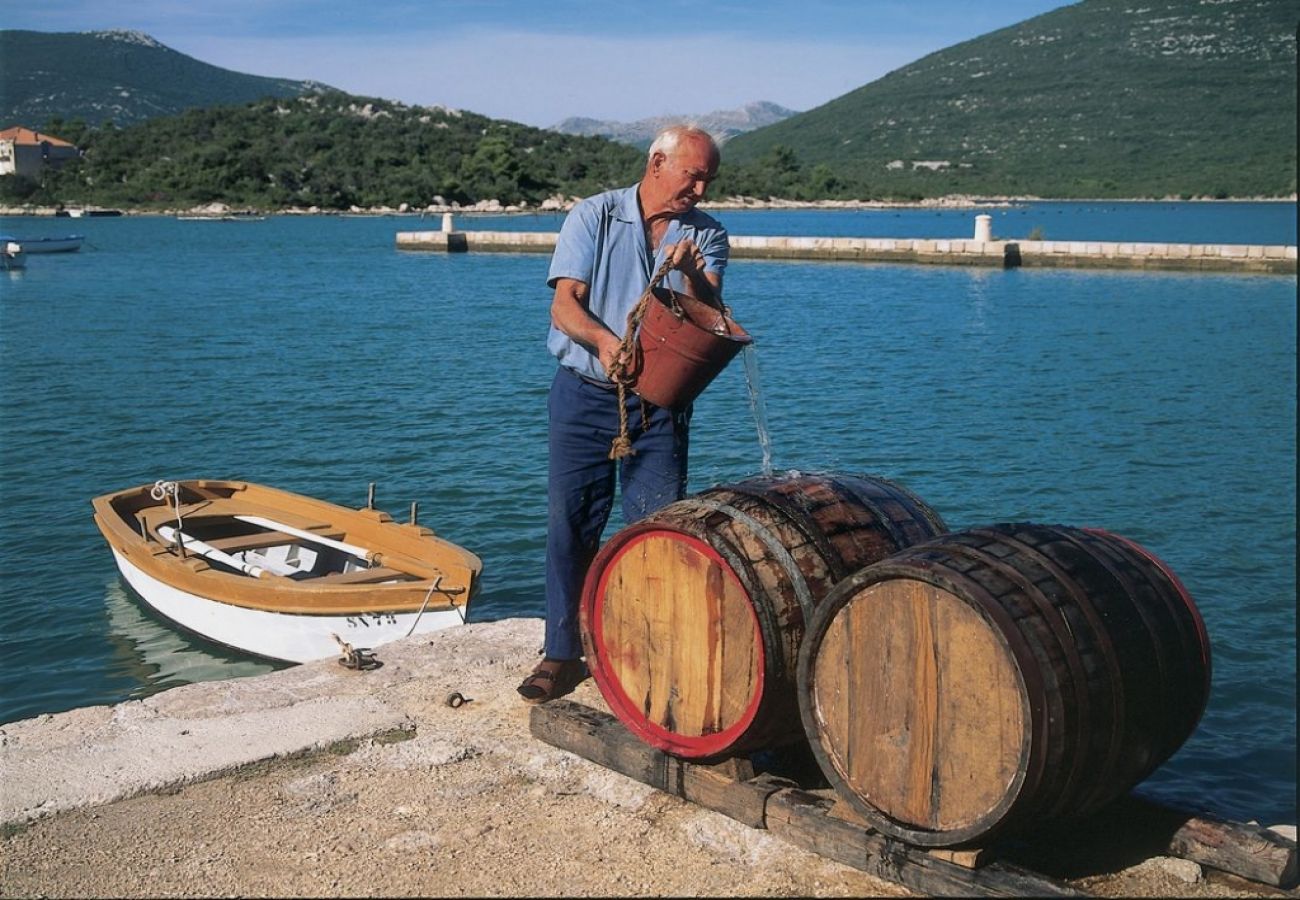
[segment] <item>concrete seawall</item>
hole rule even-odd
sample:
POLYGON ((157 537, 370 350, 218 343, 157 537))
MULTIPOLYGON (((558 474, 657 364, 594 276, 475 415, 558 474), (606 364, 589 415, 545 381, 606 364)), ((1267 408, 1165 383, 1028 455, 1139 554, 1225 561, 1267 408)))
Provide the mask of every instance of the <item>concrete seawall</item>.
MULTIPOLYGON (((1297 271, 1297 246, 1269 245, 1124 242, 882 238, 732 236, 730 245, 733 259, 760 259, 882 262, 981 266, 1001 268, 1038 267, 1173 270, 1295 275, 1297 271)), ((457 231, 416 231, 396 233, 396 247, 401 250, 455 252, 553 252, 558 234, 549 232, 457 231)))

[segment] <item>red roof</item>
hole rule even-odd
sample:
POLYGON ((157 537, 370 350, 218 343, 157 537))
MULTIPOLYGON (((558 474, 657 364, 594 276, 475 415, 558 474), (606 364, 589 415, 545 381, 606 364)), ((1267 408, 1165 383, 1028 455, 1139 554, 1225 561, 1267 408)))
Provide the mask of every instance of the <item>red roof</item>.
POLYGON ((11 141, 17 144, 33 144, 48 143, 53 146, 75 147, 72 143, 47 134, 43 134, 21 126, 16 126, 0 131, 0 140, 11 141))

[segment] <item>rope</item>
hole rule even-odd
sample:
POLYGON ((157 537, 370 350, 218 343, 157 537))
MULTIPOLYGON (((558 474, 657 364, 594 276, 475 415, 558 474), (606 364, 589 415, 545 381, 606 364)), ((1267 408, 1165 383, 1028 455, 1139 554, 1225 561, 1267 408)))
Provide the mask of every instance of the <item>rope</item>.
MULTIPOLYGON (((635 382, 635 375, 640 367, 640 352, 637 340, 637 331, 653 297, 653 291, 672 268, 671 255, 661 265, 652 277, 647 287, 627 317, 627 326, 616 361, 607 373, 616 385, 619 410, 619 433, 612 442, 608 458, 616 460, 635 454, 629 433, 626 400, 627 389, 635 382)), ((644 426, 645 412, 643 407, 642 420, 644 426)))
MULTIPOLYGON (((441 586, 443 576, 439 573, 427 592, 422 605, 416 617, 406 635, 408 637, 413 634, 417 625, 426 610, 433 593, 438 592, 450 599, 455 595, 464 592, 461 588, 448 589, 441 586)), ((464 625, 467 620, 467 612, 453 603, 453 608, 458 614, 464 625)))
POLYGON ((150 491, 150 497, 156 501, 164 501, 168 496, 172 499, 175 512, 177 525, 176 530, 176 540, 182 559, 185 555, 185 549, 182 535, 183 523, 180 511, 179 494, 179 488, 176 482, 159 479, 155 481, 150 491))

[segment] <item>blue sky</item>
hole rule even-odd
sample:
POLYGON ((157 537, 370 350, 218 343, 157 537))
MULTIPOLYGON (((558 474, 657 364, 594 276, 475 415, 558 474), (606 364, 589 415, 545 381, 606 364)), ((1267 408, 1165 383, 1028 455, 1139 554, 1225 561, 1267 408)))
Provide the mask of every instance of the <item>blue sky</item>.
POLYGON ((996 3, 947 0, 718 0, 714 2, 591 0, 351 0, 0 0, 0 27, 54 32, 119 28, 146 32, 167 46, 208 63, 251 74, 316 80, 353 93, 424 105, 445 105, 544 127, 573 115, 627 121, 654 115, 692 115, 766 99, 801 111, 820 105, 931 52, 1066 5, 1065 0, 1000 0, 996 3))

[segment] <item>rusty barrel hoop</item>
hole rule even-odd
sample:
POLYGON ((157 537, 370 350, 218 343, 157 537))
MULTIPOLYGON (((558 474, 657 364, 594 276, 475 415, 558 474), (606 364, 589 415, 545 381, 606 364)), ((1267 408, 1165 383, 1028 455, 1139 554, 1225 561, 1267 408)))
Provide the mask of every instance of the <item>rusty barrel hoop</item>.
POLYGON ((1194 731, 1209 698, 1210 646, 1203 622, 1186 588, 1157 557, 1130 539, 1095 529, 1017 522, 969 529, 912 546, 841 581, 825 600, 809 625, 799 660, 799 696, 804 726, 823 771, 845 801, 880 831, 920 846, 974 846, 1039 825, 1088 815, 1126 793, 1170 757, 1194 731))
POLYGON ((839 579, 908 545, 931 538, 945 529, 941 518, 913 494, 887 479, 864 475, 794 474, 758 477, 716 487, 668 506, 615 534, 598 553, 588 573, 580 606, 580 628, 589 667, 612 712, 640 739, 666 752, 697 759, 804 740, 796 692, 796 662, 807 619, 839 579))

